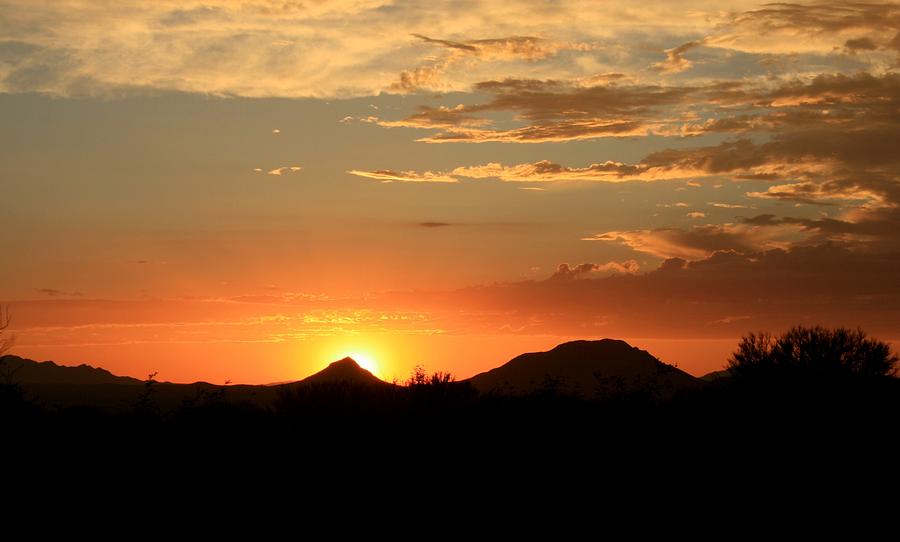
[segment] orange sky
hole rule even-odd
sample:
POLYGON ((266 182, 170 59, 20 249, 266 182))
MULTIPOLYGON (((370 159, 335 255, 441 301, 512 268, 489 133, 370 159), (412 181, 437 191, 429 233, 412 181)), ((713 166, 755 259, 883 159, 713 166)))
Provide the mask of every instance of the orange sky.
POLYGON ((122 2, 12 0, 0 19, 0 207, 6 225, 1 233, 0 304, 9 306, 18 355, 73 364, 85 362, 138 378, 156 370, 162 380, 265 383, 299 378, 350 352, 373 357, 383 378, 405 378, 416 364, 466 377, 516 356, 576 338, 621 338, 697 375, 720 368, 740 336, 750 331, 780 331, 797 324, 860 326, 883 340, 900 338, 900 112, 898 4, 760 4, 756 2, 603 2, 470 2, 466 10, 442 0, 415 5, 388 0, 287 3, 267 0, 122 2))

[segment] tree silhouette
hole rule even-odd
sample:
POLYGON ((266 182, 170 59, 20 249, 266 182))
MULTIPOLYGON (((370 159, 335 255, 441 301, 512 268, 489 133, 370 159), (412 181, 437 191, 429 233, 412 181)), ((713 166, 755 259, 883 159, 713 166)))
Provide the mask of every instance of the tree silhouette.
POLYGON ((765 333, 751 333, 741 339, 737 351, 733 353, 728 362, 727 368, 731 376, 742 379, 761 379, 786 378, 842 380, 896 376, 898 357, 892 352, 889 344, 870 337, 862 329, 853 330, 842 328, 829 329, 818 326, 812 327, 796 326, 778 337, 765 333))
POLYGON ((4 331, 8 328, 10 321, 8 309, 0 306, 0 404, 4 409, 9 410, 20 408, 25 405, 23 391, 16 381, 15 376, 20 367, 13 368, 5 354, 12 346, 14 339, 10 336, 3 336, 4 331))
POLYGON ((18 391, 14 381, 14 375, 18 368, 14 369, 9 366, 5 353, 12 347, 13 341, 12 337, 8 336, 4 337, 3 333, 9 325, 10 321, 8 309, 0 306, 0 385, 2 385, 5 393, 10 390, 18 391))
POLYGON ((8 309, 0 306, 0 356, 2 356, 12 347, 13 341, 12 337, 8 336, 4 337, 3 334, 4 330, 8 327, 10 321, 8 309))

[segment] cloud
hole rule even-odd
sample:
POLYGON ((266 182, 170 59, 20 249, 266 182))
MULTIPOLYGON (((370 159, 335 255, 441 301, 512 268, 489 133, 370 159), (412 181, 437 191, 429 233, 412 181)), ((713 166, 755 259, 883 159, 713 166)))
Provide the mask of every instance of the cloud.
POLYGON ((856 248, 864 247, 870 250, 900 250, 900 208, 893 206, 871 209, 856 209, 836 218, 826 217, 819 218, 779 217, 769 213, 743 219, 741 223, 760 228, 795 228, 803 232, 805 241, 814 243, 833 242, 856 248))
POLYGON ((346 173, 362 177, 376 180, 387 183, 392 182, 417 183, 454 183, 459 182, 455 178, 439 173, 428 171, 421 173, 412 171, 376 170, 372 171, 356 170, 351 170, 346 173))
POLYGON ((877 50, 878 46, 873 40, 867 37, 862 37, 855 39, 849 39, 844 43, 845 48, 853 52, 862 50, 867 51, 877 50))
MULTIPOLYGON (((702 187, 700 180, 711 179, 718 188, 726 182, 763 181, 771 184, 744 192, 749 199, 809 204, 836 210, 836 216, 814 223, 784 219, 766 224, 745 222, 718 224, 684 230, 676 228, 600 233, 587 239, 616 241, 656 257, 705 258, 717 250, 756 251, 829 241, 883 249, 899 243, 895 209, 900 207, 900 156, 894 143, 900 139, 900 75, 889 73, 821 74, 752 82, 726 82, 674 87, 643 85, 579 87, 571 81, 509 79, 480 83, 478 87, 494 96, 486 103, 424 112, 453 116, 431 127, 442 130, 424 140, 475 138, 479 140, 540 142, 578 139, 577 129, 585 128, 586 139, 597 135, 588 129, 599 116, 633 115, 637 126, 666 124, 663 114, 673 119, 666 129, 697 135, 719 131, 741 134, 716 144, 664 149, 650 153, 637 162, 605 161, 583 166, 540 160, 532 163, 504 164, 499 162, 465 165, 431 175, 453 179, 494 179, 517 183, 661 181, 682 180, 692 187, 702 187), (502 110, 514 111, 528 125, 518 128, 461 125, 461 119, 470 124, 481 115, 502 110), (694 103, 707 111, 691 109, 694 103)), ((724 209, 751 208, 745 203, 709 202, 712 207, 724 209)), ((687 216, 696 219, 707 218, 700 209, 687 216)))
POLYGON ((706 214, 702 212, 698 211, 693 211, 688 213, 684 216, 694 219, 705 218, 706 214))
POLYGON ((503 79, 478 83, 474 89, 492 94, 493 98, 490 102, 465 107, 466 112, 470 115, 504 111, 514 111, 519 119, 527 122, 526 126, 504 129, 488 129, 473 127, 449 127, 444 131, 417 140, 430 143, 465 142, 469 143, 502 142, 535 143, 553 141, 568 141, 609 137, 643 136, 652 133, 674 133, 671 122, 658 118, 658 108, 681 103, 696 90, 691 88, 647 86, 617 86, 608 84, 585 87, 570 82, 550 80, 503 79))
POLYGON ((272 175, 280 176, 289 173, 293 173, 298 172, 302 170, 302 166, 283 166, 268 171, 267 174, 272 175))
POLYGON ((80 297, 84 295, 83 293, 75 291, 76 292, 71 292, 63 291, 58 289, 50 288, 42 288, 35 290, 39 293, 52 297, 80 297))
MULTIPOLYGON (((746 176, 763 174, 768 176, 787 175, 814 171, 821 164, 813 160, 806 160, 807 154, 793 154, 780 143, 756 144, 747 138, 724 142, 715 146, 665 150, 652 153, 638 163, 632 164, 610 161, 592 164, 586 167, 571 167, 544 160, 529 164, 519 164, 508 166, 495 162, 474 166, 460 166, 451 171, 452 175, 477 179, 486 178, 496 178, 511 182, 552 182, 570 180, 617 182, 637 180, 650 181, 684 179, 735 174, 746 176)), ((695 182, 690 186, 700 186, 695 182)))
POLYGON ((656 135, 692 137, 712 133, 778 133, 785 130, 828 130, 857 131, 863 126, 896 125, 896 110, 900 95, 900 75, 888 72, 878 76, 867 73, 845 74, 822 74, 771 81, 749 80, 674 86, 638 84, 585 84, 578 80, 543 80, 511 79, 484 81, 474 86, 476 90, 489 93, 494 98, 482 104, 432 107, 423 106, 418 113, 398 120, 369 117, 362 120, 388 127, 405 127, 438 130, 416 140, 428 143, 472 143, 495 142, 532 143, 656 135), (514 112, 516 126, 500 126, 490 115, 501 112, 514 112))
POLYGON ((418 224, 420 227, 431 228, 439 228, 452 226, 452 224, 444 222, 422 222, 418 224))
POLYGON ((639 336, 685 338, 714 337, 736 338, 750 330, 778 331, 798 323, 861 326, 870 332, 893 338, 900 327, 900 287, 894 278, 900 266, 900 251, 854 250, 834 242, 788 248, 741 252, 717 251, 691 261, 675 258, 665 260, 657 269, 641 274, 596 275, 590 271, 594 264, 559 267, 549 280, 533 280, 493 284, 446 292, 393 292, 381 298, 392 307, 433 307, 451 311, 459 317, 443 322, 445 328, 457 331, 529 334, 557 333, 572 336, 639 336))
POLYGON ((608 262, 603 264, 587 263, 571 266, 566 263, 559 264, 555 272, 548 280, 568 280, 606 273, 631 274, 637 273, 641 268, 636 260, 628 260, 621 262, 608 262))
POLYGON ((671 228, 663 228, 648 230, 614 231, 597 234, 583 238, 583 240, 609 242, 621 244, 639 252, 662 258, 679 258, 685 260, 699 260, 707 258, 717 252, 730 252, 747 253, 790 246, 788 240, 799 228, 792 225, 782 228, 770 228, 754 224, 708 224, 687 229, 671 228))
POLYGON ((557 54, 563 50, 572 50, 587 51, 591 49, 590 44, 557 41, 531 36, 515 36, 499 38, 470 40, 463 42, 435 39, 419 34, 411 35, 427 43, 439 45, 461 53, 492 59, 519 59, 534 60, 543 59, 557 54))
POLYGON ((418 67, 411 70, 405 70, 400 73, 397 81, 390 84, 388 90, 394 93, 413 93, 421 91, 425 89, 432 89, 438 87, 439 83, 451 64, 450 59, 445 59, 436 63, 418 67))
POLYGON ((430 45, 438 45, 446 50, 445 55, 412 69, 403 70, 396 81, 390 85, 389 90, 400 93, 416 92, 422 90, 440 90, 448 85, 452 86, 452 82, 444 82, 447 72, 456 67, 469 68, 480 62, 507 62, 516 60, 533 61, 547 59, 567 50, 578 51, 588 51, 593 47, 588 43, 565 42, 530 36, 517 36, 459 41, 432 38, 421 34, 413 33, 412 36, 430 45))
POLYGON ((110 96, 163 90, 227 96, 328 98, 375 95, 386 90, 469 91, 475 83, 492 78, 590 79, 610 73, 633 74, 650 60, 643 35, 672 45, 661 68, 682 71, 689 63, 684 54, 699 43, 726 56, 735 52, 793 58, 798 54, 817 54, 819 66, 842 65, 832 58, 842 51, 855 54, 855 63, 880 68, 893 65, 899 45, 896 4, 767 4, 739 1, 728 14, 707 1, 684 10, 673 21, 671 2, 649 1, 637 6, 625 0, 609 0, 602 10, 587 9, 577 0, 554 1, 552 10, 522 0, 504 3, 476 0, 461 11, 457 2, 440 0, 413 7, 384 0, 337 0, 326 2, 274 2, 270 0, 196 0, 153 2, 135 0, 101 3, 88 0, 70 0, 64 3, 12 0, 4 3, 3 35, 6 41, 18 44, 0 64, 0 90, 7 92, 40 92, 64 96, 110 96), (641 34, 623 21, 640 21, 641 34))
POLYGON ((607 137, 623 137, 644 136, 656 131, 662 131, 662 125, 626 120, 602 120, 592 119, 555 122, 546 122, 508 130, 487 130, 470 128, 466 129, 454 128, 438 134, 417 139, 418 142, 433 143, 476 143, 495 142, 538 143, 585 140, 607 137))
POLYGON ((478 49, 472 45, 444 40, 430 38, 420 34, 413 33, 411 35, 424 41, 430 43, 442 45, 446 47, 461 50, 468 52, 475 53, 478 49))
POLYGON ((624 180, 628 180, 641 173, 638 167, 616 162, 607 162, 600 164, 595 164, 582 168, 567 167, 545 160, 530 164, 522 164, 507 166, 497 163, 490 163, 477 166, 459 167, 452 170, 452 174, 456 176, 478 179, 489 178, 498 178, 504 181, 513 182, 552 182, 568 180, 588 180, 614 182, 624 180))
POLYGON ((687 70, 693 65, 688 59, 684 58, 684 54, 688 51, 703 45, 705 40, 695 40, 683 44, 671 49, 665 51, 667 57, 665 61, 655 64, 654 68, 664 73, 678 73, 687 70))
POLYGON ((195 25, 199 23, 211 20, 221 19, 226 16, 222 8, 213 6, 199 6, 199 7, 187 9, 176 9, 165 14, 159 19, 159 23, 164 26, 171 27, 195 25))
POLYGON ((404 119, 391 121, 372 116, 360 118, 359 121, 371 123, 390 128, 402 127, 409 128, 422 128, 433 129, 481 126, 491 124, 490 120, 473 116, 468 111, 465 105, 460 104, 454 107, 438 106, 440 107, 419 106, 419 112, 404 119))
POLYGON ((763 192, 747 192, 747 197, 774 199, 821 205, 834 205, 838 202, 857 201, 884 202, 884 195, 863 184, 848 180, 835 180, 818 183, 812 182, 793 183, 772 186, 763 192))
POLYGON ((723 25, 706 39, 708 45, 742 52, 782 54, 801 53, 815 53, 828 54, 849 42, 866 47, 879 47, 893 49, 892 40, 896 34, 900 17, 900 7, 895 3, 820 3, 804 4, 774 3, 736 15, 728 24, 723 25))

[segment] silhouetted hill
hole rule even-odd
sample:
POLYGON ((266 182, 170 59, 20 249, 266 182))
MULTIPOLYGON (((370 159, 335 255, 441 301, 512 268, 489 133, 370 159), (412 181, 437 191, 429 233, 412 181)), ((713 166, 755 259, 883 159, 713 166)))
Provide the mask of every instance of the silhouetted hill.
POLYGON ((349 357, 331 363, 324 369, 298 382, 298 384, 317 384, 343 382, 355 384, 388 385, 388 384, 360 366, 356 361, 349 357))
POLYGON ((708 382, 716 381, 725 378, 731 378, 731 373, 727 370, 719 370, 710 372, 700 377, 701 380, 708 382))
POLYGON ((73 367, 57 365, 54 361, 39 362, 12 355, 7 355, 0 358, 3 368, 3 372, 9 374, 14 382, 25 385, 40 384, 93 385, 106 384, 124 384, 128 385, 143 384, 140 380, 129 377, 116 376, 104 369, 94 367, 84 364, 73 367))
POLYGON ((501 366, 468 379, 480 392, 494 392, 516 394, 524 394, 542 391, 553 391, 585 397, 604 396, 641 392, 666 397, 679 390, 693 388, 703 385, 700 380, 674 367, 661 362, 646 351, 633 347, 621 340, 605 339, 594 341, 575 341, 562 344, 546 352, 522 354, 501 366))

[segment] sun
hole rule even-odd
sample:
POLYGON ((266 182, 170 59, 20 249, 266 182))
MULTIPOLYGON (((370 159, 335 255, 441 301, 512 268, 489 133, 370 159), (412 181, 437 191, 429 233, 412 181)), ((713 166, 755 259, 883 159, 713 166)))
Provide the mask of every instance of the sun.
POLYGON ((380 374, 380 370, 378 362, 374 358, 374 357, 366 353, 358 351, 353 351, 342 354, 340 357, 349 357, 355 360, 359 366, 367 370, 377 376, 380 374))

